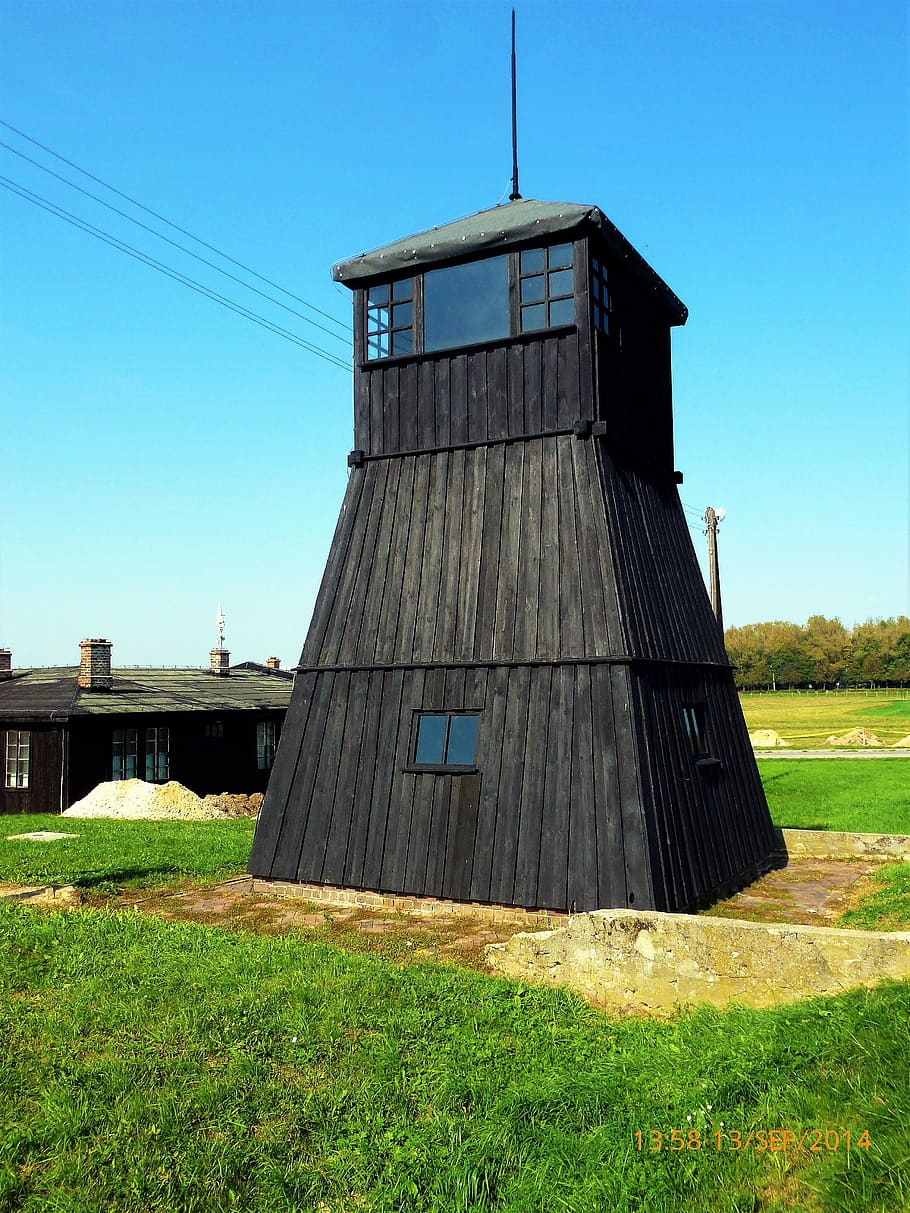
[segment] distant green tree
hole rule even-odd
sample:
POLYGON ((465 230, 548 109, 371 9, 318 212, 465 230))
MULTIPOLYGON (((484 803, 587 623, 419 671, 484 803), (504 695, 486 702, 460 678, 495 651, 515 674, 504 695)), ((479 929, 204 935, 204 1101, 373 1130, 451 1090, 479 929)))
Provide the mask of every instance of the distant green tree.
POLYGON ((808 619, 804 632, 804 649, 809 675, 809 681, 818 686, 833 686, 843 680, 851 641, 850 634, 838 618, 829 619, 822 615, 813 615, 808 619))

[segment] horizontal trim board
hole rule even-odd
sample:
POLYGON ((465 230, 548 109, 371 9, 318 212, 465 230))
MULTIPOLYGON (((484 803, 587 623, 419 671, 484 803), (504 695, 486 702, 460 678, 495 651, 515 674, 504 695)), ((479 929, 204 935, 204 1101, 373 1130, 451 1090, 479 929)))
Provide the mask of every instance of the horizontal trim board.
POLYGON ((410 670, 485 669, 535 667, 588 666, 599 665, 649 666, 720 670, 733 670, 729 663, 661 658, 640 657, 624 655, 594 656, 571 658, 509 660, 497 659, 478 661, 449 661, 351 664, 301 665, 294 667, 295 673, 332 673, 410 670))
MULTIPOLYGON (((357 466, 363 463, 405 458, 411 456, 439 454, 462 450, 472 450, 486 447, 503 446, 549 438, 572 436, 583 438, 592 436, 592 434, 579 434, 574 426, 559 429, 476 440, 455 444, 399 450, 376 454, 359 453, 355 463, 350 466, 357 466)), ((595 424, 588 421, 589 426, 595 424)))
POLYGON ((537 340, 553 338, 577 331, 579 326, 572 322, 567 324, 519 332, 493 341, 484 341, 432 350, 393 355, 360 361, 356 366, 357 371, 368 373, 373 369, 427 361, 464 354, 472 354, 511 347, 517 344, 524 344, 537 340))

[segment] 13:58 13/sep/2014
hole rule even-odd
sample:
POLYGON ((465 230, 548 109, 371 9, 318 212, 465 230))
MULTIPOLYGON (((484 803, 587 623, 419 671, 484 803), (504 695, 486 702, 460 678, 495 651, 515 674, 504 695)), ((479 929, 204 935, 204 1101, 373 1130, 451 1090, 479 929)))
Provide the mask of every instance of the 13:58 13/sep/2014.
POLYGON ((767 1152, 805 1151, 819 1153, 856 1149, 870 1150, 872 1144, 868 1129, 857 1133, 847 1129, 794 1129, 778 1128, 744 1130, 724 1129, 709 1132, 694 1128, 665 1130, 659 1129, 637 1130, 632 1134, 638 1152, 721 1150, 738 1151, 751 1149, 758 1153, 767 1152))

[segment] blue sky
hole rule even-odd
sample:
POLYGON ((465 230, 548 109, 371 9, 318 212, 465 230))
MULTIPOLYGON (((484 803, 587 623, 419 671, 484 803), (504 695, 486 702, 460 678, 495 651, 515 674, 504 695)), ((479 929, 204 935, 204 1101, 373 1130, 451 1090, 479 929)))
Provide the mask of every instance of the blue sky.
MULTIPOLYGON (((676 461, 699 555, 705 546, 697 518, 709 504, 727 509, 719 538, 726 623, 836 615, 850 623, 908 612, 908 30, 904 3, 548 3, 518 0, 521 189, 526 197, 597 203, 690 308, 689 324, 673 333, 676 461)), ((222 601, 233 659, 298 658, 344 490, 351 439, 351 375, 237 316, 1 188, 2 294, 0 301, 0 639, 18 665, 75 662, 81 637, 111 637, 116 664, 205 664, 222 601)), ((496 203, 508 193, 510 169, 509 3, 52 3, 0 0, 0 118, 336 318, 350 321, 350 293, 330 281, 333 261, 496 203)), ((0 174, 344 358, 345 345, 154 238, 2 147, 0 174)), ((0 139, 204 255, 210 255, 1 126, 0 139)))

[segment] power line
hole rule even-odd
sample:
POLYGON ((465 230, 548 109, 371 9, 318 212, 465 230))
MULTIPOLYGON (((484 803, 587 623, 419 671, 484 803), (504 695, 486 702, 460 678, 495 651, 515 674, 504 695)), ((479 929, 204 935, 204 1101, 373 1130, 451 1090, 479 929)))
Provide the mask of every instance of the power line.
POLYGON ((313 320, 307 316, 254 286, 170 238, 92 193, 86 190, 0 139, 0 146, 115 213, 191 257, 263 298, 287 311, 332 337, 349 345, 350 341, 349 337, 333 331, 313 320))
POLYGON ((90 179, 184 235, 255 277, 271 286, 342 328, 346 332, 350 332, 350 327, 331 315, 220 250, 186 229, 179 226, 157 212, 78 165, 4 120, 0 119, 1 125, 90 179))
POLYGON ((350 373, 351 367, 336 356, 261 316, 235 301, 228 298, 134 248, 126 243, 7 178, 0 176, 0 186, 135 259, 246 318, 350 373))

